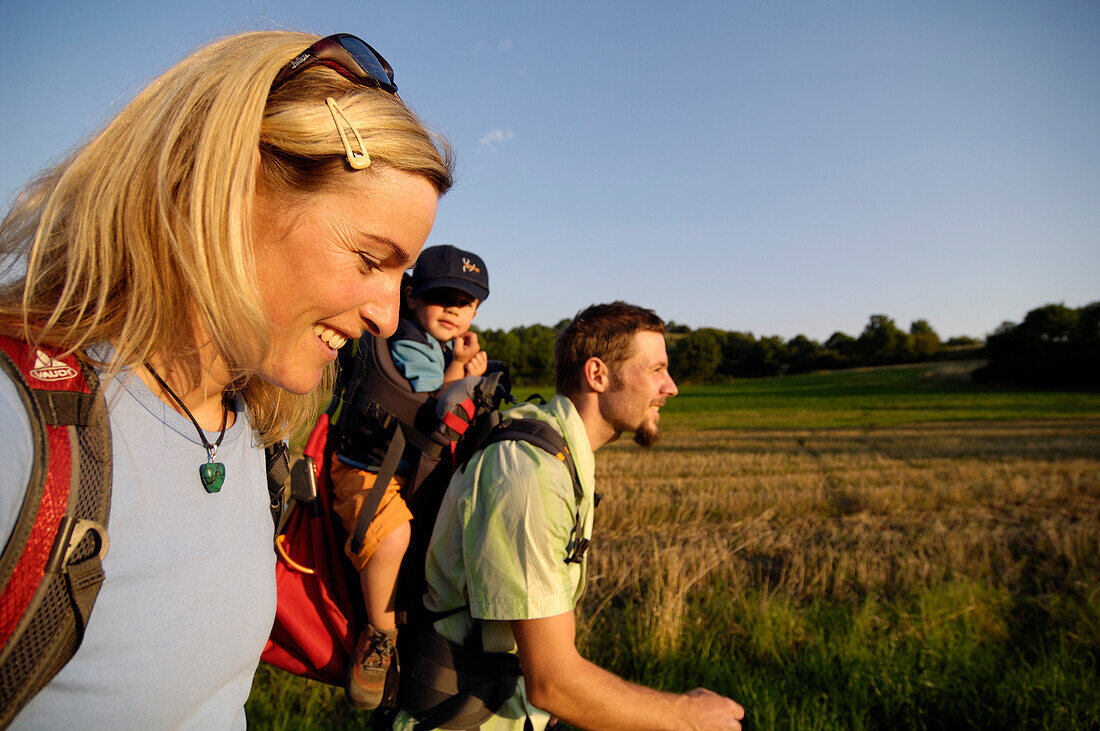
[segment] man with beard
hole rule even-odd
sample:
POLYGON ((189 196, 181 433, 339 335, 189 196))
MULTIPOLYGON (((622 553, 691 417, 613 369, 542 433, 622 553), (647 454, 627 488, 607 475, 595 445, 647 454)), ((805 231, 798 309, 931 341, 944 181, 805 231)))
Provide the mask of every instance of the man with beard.
MULTIPOLYGON (((555 344, 556 396, 544 406, 524 405, 507 413, 510 418, 536 419, 549 424, 563 437, 578 476, 576 486, 563 459, 521 440, 490 443, 451 479, 427 550, 425 605, 435 618, 433 638, 449 648, 457 673, 438 672, 438 660, 426 662, 424 653, 402 658, 419 680, 403 687, 405 709, 416 709, 424 727, 444 723, 450 728, 480 727, 483 731, 545 729, 554 717, 581 728, 737 729, 745 711, 734 701, 702 688, 678 695, 630 683, 584 659, 576 650, 574 609, 584 588, 586 565, 582 550, 591 536, 594 501, 594 451, 628 431, 645 448, 659 439, 659 408, 678 391, 668 370, 663 321, 650 310, 619 302, 585 308, 561 334, 555 344), (468 653, 518 654, 522 674, 505 691, 467 676, 488 674, 489 656, 468 653), (448 722, 418 702, 429 694, 437 704, 441 696, 463 711, 448 722), (427 668, 435 662, 436 673, 425 681, 427 668), (456 694, 454 689, 473 685, 475 690, 456 694)), ((402 710, 393 727, 411 730, 417 719, 402 710)))

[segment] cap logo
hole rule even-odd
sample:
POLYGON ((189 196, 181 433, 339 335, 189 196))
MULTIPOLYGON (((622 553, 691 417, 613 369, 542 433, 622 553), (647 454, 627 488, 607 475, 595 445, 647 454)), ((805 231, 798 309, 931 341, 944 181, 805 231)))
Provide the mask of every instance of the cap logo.
POLYGON ((481 269, 471 262, 469 258, 463 257, 462 260, 462 272, 470 272, 481 273, 481 269))
POLYGON ((30 375, 42 381, 55 381, 71 379, 79 375, 75 369, 63 362, 53 358, 39 349, 36 355, 35 366, 30 371, 30 375))

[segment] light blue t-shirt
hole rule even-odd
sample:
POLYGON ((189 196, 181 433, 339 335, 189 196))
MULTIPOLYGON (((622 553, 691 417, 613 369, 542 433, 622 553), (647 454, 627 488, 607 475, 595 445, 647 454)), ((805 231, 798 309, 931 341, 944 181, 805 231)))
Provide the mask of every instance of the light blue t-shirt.
POLYGON ((426 343, 405 339, 398 339, 390 342, 390 351, 392 359, 399 372, 408 380, 413 391, 417 393, 435 391, 443 386, 445 369, 449 358, 445 351, 447 344, 441 342, 429 333, 422 331, 426 339, 426 343))
MULTIPOLYGON (((227 467, 221 492, 207 495, 199 480, 199 468, 207 457, 193 424, 154 395, 135 374, 126 372, 104 385, 112 432, 113 482, 108 531, 111 545, 102 565, 106 575, 81 646, 75 656, 14 720, 11 729, 73 728, 120 729, 244 729, 244 704, 275 613, 274 557, 263 448, 256 445, 243 402, 238 401, 236 422, 227 429, 216 459, 227 467)), ((0 457, 8 467, 0 473, 0 536, 10 536, 29 474, 31 446, 26 415, 11 380, 0 376, 0 457)), ((219 435, 206 433, 212 443, 219 435)))

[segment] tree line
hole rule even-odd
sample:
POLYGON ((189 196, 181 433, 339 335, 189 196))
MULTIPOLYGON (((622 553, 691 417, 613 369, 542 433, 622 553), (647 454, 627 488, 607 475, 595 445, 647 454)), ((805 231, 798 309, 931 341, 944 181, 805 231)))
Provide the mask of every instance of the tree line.
MULTIPOLYGON (((757 337, 748 332, 703 328, 695 329, 671 321, 668 325, 668 346, 670 369, 676 380, 686 383, 713 383, 736 379, 959 358, 989 358, 989 365, 980 372, 981 378, 1070 385, 1094 384, 1100 376, 1100 301, 1077 309, 1051 304, 1030 311, 1020 325, 1006 321, 984 342, 971 337, 953 337, 944 341, 926 319, 913 320, 905 330, 886 314, 873 314, 858 337, 837 330, 824 343, 800 334, 788 340, 778 336, 757 337)), ((516 327, 506 331, 498 329, 479 330, 479 340, 491 359, 506 363, 516 384, 535 385, 553 383, 553 346, 557 333, 569 323, 564 319, 555 326, 537 325, 516 327)))
POLYGON ((1100 386, 1100 300, 1078 308, 1067 307, 1063 304, 1048 304, 1029 311, 1021 323, 1005 322, 986 338, 985 354, 990 363, 975 374, 975 378, 985 381, 1011 381, 1031 385, 1089 387, 1100 386))
MULTIPOLYGON (((752 333, 705 328, 695 329, 673 322, 668 325, 670 370, 679 381, 700 383, 859 366, 911 362, 933 358, 945 348, 978 347, 982 343, 972 338, 952 338, 944 343, 926 320, 913 321, 908 331, 901 330, 891 318, 876 313, 858 338, 837 331, 824 344, 800 334, 788 341, 776 336, 756 338, 752 333)), ((563 320, 552 327, 541 324, 511 328, 479 330, 479 341, 491 359, 501 361, 508 366, 514 382, 521 384, 544 384, 553 382, 553 346, 557 333, 570 322, 563 320)))

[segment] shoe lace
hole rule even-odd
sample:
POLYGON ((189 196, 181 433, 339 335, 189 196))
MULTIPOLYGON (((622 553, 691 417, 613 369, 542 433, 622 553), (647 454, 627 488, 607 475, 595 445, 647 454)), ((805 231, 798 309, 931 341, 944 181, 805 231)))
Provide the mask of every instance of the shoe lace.
POLYGON ((386 659, 393 653, 394 645, 393 640, 383 632, 374 632, 371 637, 371 645, 370 652, 364 654, 362 664, 363 668, 374 667, 380 667, 384 664, 386 659))

